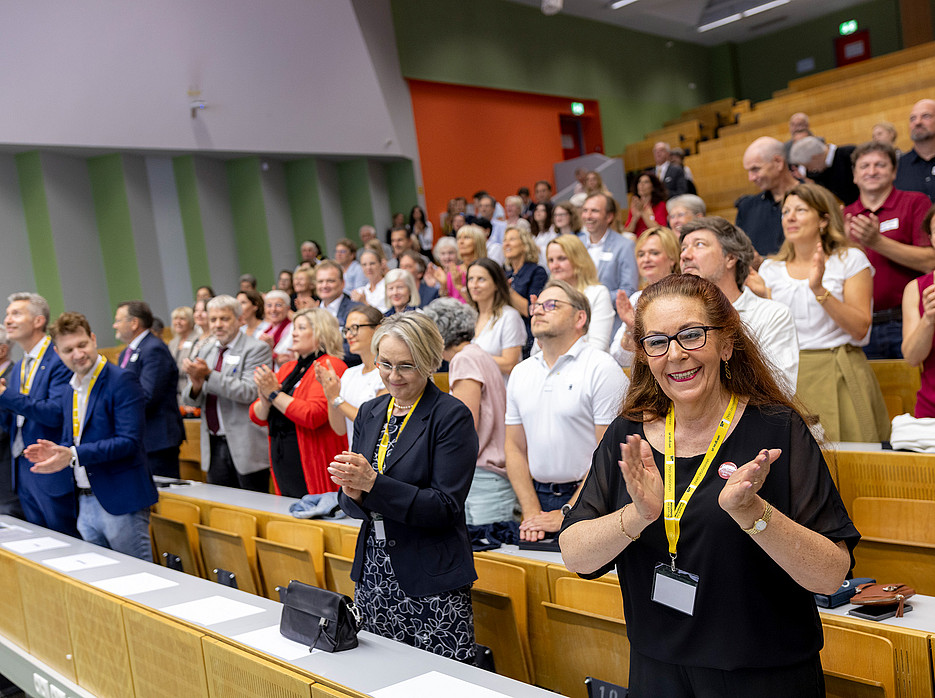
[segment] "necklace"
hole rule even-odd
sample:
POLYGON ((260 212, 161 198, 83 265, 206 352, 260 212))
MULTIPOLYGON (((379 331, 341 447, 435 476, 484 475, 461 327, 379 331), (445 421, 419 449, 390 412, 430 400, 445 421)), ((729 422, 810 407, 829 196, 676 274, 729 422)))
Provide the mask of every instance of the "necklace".
POLYGON ((398 403, 394 403, 394 408, 397 409, 407 410, 411 409, 414 405, 415 403, 408 405, 403 405, 398 403))

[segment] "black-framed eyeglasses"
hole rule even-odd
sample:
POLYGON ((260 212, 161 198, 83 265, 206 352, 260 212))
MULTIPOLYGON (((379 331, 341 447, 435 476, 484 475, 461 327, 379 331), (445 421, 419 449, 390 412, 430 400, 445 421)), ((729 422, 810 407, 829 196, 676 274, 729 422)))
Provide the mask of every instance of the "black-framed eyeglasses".
POLYGON ((351 337, 355 336, 359 333, 359 329, 363 327, 377 327, 377 324, 367 323, 369 324, 356 324, 348 326, 342 328, 342 334, 346 337, 351 337))
POLYGON ((418 371, 418 369, 415 365, 409 364, 391 364, 387 362, 375 359, 374 364, 380 372, 389 375, 395 370, 400 376, 405 375, 409 376, 418 371))
POLYGON ((705 346, 708 331, 724 329, 720 326, 693 326, 681 330, 674 335, 656 334, 645 336, 639 340, 647 356, 656 357, 664 355, 668 352, 671 341, 675 340, 684 349, 688 351, 696 350, 705 346))
POLYGON ((542 309, 546 313, 553 312, 560 303, 569 305, 574 307, 573 303, 566 301, 554 299, 551 299, 540 302, 534 302, 529 304, 528 309, 530 315, 535 313, 538 309, 542 309))

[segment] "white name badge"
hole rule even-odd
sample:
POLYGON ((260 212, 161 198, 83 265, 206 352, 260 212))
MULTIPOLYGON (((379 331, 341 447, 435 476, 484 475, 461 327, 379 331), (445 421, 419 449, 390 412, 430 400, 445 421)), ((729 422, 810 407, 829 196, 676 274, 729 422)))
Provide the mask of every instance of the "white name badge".
POLYGON ((225 363, 235 365, 240 363, 241 357, 239 356, 229 355, 225 357, 225 363))
POLYGON ((375 535, 376 539, 382 541, 386 540, 385 531, 384 521, 381 517, 380 519, 374 519, 375 535))
POLYGON ((183 342, 181 346, 182 349, 190 348, 192 346, 193 342, 190 340, 183 342))
POLYGON ((891 231, 899 228, 899 218, 895 218, 885 221, 881 221, 880 226, 880 233, 891 231))
POLYGON ((600 261, 612 261, 613 259, 613 252, 606 251, 602 253, 600 257, 600 261))
POLYGON ((133 353, 130 358, 130 362, 135 362, 138 360, 139 356, 139 354, 137 353, 133 353))
POLYGON ((691 616, 693 611, 699 576, 677 569, 673 570, 670 564, 660 563, 655 566, 652 596, 652 600, 691 616))

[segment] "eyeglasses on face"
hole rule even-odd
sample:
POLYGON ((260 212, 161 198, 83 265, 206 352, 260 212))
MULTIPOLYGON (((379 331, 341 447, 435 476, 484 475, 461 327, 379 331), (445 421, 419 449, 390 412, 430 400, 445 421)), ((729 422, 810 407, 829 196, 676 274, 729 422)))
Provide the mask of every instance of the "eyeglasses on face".
POLYGON ((400 376, 410 376, 418 372, 417 367, 411 364, 392 364, 379 360, 375 360, 374 364, 381 373, 389 375, 395 370, 400 376))
POLYGON ((534 302, 529 304, 528 309, 530 314, 534 314, 537 310, 541 309, 543 312, 548 313, 553 312, 556 308, 558 304, 565 304, 573 307, 575 306, 571 302, 560 300, 551 299, 540 302, 534 302))
POLYGON ((352 337, 358 335, 360 328, 367 327, 377 327, 377 324, 356 324, 344 327, 342 330, 342 334, 346 337, 352 337))
POLYGON ((682 348, 688 351, 696 350, 705 346, 708 331, 724 329, 718 326, 696 326, 686 328, 673 335, 658 334, 648 335, 639 340, 647 356, 656 357, 664 355, 668 352, 671 341, 675 340, 682 348))

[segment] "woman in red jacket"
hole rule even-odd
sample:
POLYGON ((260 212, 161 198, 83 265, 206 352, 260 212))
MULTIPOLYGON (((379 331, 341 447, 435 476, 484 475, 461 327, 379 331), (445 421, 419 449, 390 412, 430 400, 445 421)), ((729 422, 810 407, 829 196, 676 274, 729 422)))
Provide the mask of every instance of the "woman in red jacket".
POLYGON ((347 449, 347 436, 334 433, 329 424, 327 399, 315 376, 314 364, 321 362, 331 366, 340 377, 346 369, 343 359, 343 343, 336 319, 324 308, 302 310, 293 317, 292 350, 298 358, 285 364, 275 374, 266 364, 254 370, 254 378, 258 391, 258 399, 250 406, 250 417, 256 424, 269 427, 270 455, 275 493, 293 497, 335 491, 339 488, 331 481, 327 467, 333 455, 347 449))

